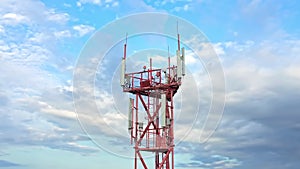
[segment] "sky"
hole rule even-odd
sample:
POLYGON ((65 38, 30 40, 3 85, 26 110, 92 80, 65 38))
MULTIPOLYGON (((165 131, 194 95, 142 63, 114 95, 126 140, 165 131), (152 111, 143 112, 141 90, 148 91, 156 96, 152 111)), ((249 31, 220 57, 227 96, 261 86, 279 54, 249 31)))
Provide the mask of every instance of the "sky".
MULTIPOLYGON (((0 0, 0 168, 19 169, 55 168, 60 169, 133 168, 132 151, 127 130, 128 95, 123 93, 119 84, 119 66, 122 55, 125 36, 128 32, 128 71, 139 71, 151 56, 157 65, 164 65, 170 46, 170 55, 174 56, 176 48, 176 21, 182 40, 182 46, 186 47, 186 62, 187 74, 179 91, 175 98, 175 168, 220 169, 250 169, 254 168, 275 169, 298 169, 300 153, 300 56, 300 19, 299 1, 245 0, 228 1, 196 0, 129 1, 109 0, 63 0, 59 1, 43 0, 0 0)), ((153 162, 149 157, 146 161, 151 166, 153 162)))

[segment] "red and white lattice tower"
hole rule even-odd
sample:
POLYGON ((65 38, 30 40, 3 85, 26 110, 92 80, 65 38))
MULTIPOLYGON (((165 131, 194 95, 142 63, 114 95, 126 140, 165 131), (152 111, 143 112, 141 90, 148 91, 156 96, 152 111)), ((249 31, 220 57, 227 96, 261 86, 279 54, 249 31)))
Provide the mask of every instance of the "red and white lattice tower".
POLYGON ((161 69, 152 69, 152 60, 150 57, 150 64, 149 68, 144 67, 142 71, 129 73, 126 73, 126 53, 127 37, 124 46, 124 57, 122 58, 120 84, 123 89, 123 92, 131 93, 134 97, 129 99, 128 128, 131 138, 131 142, 134 146, 135 153, 134 164, 134 169, 138 169, 138 161, 140 161, 144 169, 148 168, 143 156, 143 152, 152 152, 155 156, 155 169, 174 169, 174 100, 173 98, 180 86, 182 78, 185 74, 185 65, 184 61, 185 59, 184 48, 180 48, 179 33, 178 36, 178 48, 176 52, 177 62, 177 66, 170 66, 170 57, 168 57, 168 64, 167 68, 161 69), (146 124, 138 120, 142 113, 146 113, 146 124))

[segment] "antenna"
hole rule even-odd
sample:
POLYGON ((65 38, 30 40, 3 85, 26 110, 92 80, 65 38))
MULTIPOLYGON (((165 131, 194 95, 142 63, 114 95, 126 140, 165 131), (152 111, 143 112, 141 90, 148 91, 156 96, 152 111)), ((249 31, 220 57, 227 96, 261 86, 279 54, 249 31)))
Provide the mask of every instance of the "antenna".
POLYGON ((126 59, 126 54, 127 40, 127 32, 126 34, 126 38, 124 46, 124 57, 122 58, 126 59))
POLYGON ((170 59, 169 48, 169 44, 168 46, 168 62, 169 74, 170 77, 171 68, 170 70, 170 59))
POLYGON ((126 54, 127 40, 127 32, 126 35, 126 40, 124 46, 124 55, 121 62, 121 71, 120 80, 120 84, 121 86, 125 86, 125 79, 126 65, 126 54))
POLYGON ((177 31, 178 45, 178 51, 180 51, 180 36, 178 30, 178 20, 177 22, 177 31))

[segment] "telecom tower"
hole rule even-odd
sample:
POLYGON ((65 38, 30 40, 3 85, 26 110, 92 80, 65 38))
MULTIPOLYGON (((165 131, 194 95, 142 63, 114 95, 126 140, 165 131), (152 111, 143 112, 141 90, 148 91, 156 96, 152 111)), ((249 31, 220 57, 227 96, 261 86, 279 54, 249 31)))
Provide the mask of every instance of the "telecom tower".
POLYGON ((173 98, 180 86, 182 78, 185 74, 185 49, 180 47, 180 40, 179 35, 177 32, 178 40, 178 48, 176 52, 177 62, 177 66, 170 66, 170 57, 168 57, 168 64, 167 68, 155 69, 152 68, 152 60, 150 57, 150 66, 148 69, 145 65, 142 71, 129 73, 126 73, 126 57, 127 35, 126 37, 126 41, 124 45, 124 57, 122 58, 120 84, 123 89, 123 92, 131 93, 134 97, 129 99, 128 128, 131 139, 131 144, 134 145, 135 152, 134 165, 134 169, 138 169, 138 161, 140 161, 144 169, 148 169, 146 162, 144 160, 142 152, 151 152, 155 154, 155 169, 174 169, 174 102, 173 98), (139 121, 139 115, 142 113, 146 113, 146 124, 144 125, 142 121, 139 121))

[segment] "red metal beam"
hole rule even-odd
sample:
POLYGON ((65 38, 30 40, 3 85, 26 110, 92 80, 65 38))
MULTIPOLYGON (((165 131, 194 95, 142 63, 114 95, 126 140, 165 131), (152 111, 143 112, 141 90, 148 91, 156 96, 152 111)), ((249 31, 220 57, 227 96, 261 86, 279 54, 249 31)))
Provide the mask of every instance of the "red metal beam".
POLYGON ((144 136, 148 130, 151 124, 153 124, 154 126, 153 120, 151 123, 150 121, 144 130, 142 134, 138 140, 137 143, 138 146, 142 140, 144 136))
POLYGON ((137 153, 141 161, 144 168, 144 169, 148 169, 146 164, 139 151, 137 151, 137 153))
POLYGON ((173 149, 169 149, 165 156, 160 164, 161 165, 157 168, 160 169, 161 169, 165 162, 168 158, 170 153, 172 150, 173 149))
POLYGON ((142 96, 140 95, 142 94, 138 94, 139 97, 144 107, 146 112, 147 112, 148 118, 152 117, 151 116, 148 108, 142 96))

